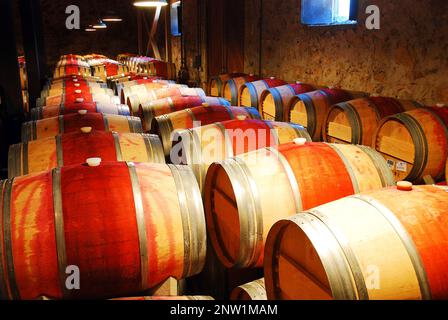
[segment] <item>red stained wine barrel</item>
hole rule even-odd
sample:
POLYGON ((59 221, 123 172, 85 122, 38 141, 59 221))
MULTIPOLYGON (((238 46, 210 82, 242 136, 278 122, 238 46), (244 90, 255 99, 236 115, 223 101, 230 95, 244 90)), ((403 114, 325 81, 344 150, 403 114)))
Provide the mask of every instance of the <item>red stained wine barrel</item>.
POLYGON ((113 162, 103 162, 97 168, 85 165, 65 167, 1 182, 0 187, 2 215, 0 222, 1 237, 0 258, 0 299, 33 299, 44 296, 54 299, 80 299, 121 297, 142 293, 171 277, 182 279, 199 273, 204 265, 206 236, 205 223, 200 192, 192 172, 189 168, 156 164, 113 162), (66 290, 66 266, 78 266, 80 278, 80 290, 66 290))
POLYGON ((290 142, 297 138, 302 138, 307 141, 311 141, 308 133, 303 127, 289 123, 257 120, 251 119, 241 120, 237 119, 176 132, 173 138, 173 146, 170 154, 172 163, 188 165, 192 167, 200 185, 201 191, 203 188, 206 174, 209 167, 212 163, 262 148, 290 142))
POLYGON ((112 114, 126 116, 130 116, 130 111, 128 105, 105 104, 93 102, 89 103, 81 103, 63 104, 59 106, 55 106, 35 108, 31 109, 31 120, 38 120, 47 118, 56 117, 60 115, 64 115, 82 112, 84 110, 89 113, 99 113, 112 114))
POLYGON ((167 62, 163 61, 153 60, 148 63, 149 65, 150 75, 153 76, 161 77, 168 80, 174 80, 177 78, 176 67, 174 63, 167 62))
POLYGON ((253 108, 232 107, 226 106, 210 106, 206 104, 206 106, 195 107, 171 113, 157 117, 153 121, 151 127, 151 132, 160 136, 163 144, 165 155, 168 156, 170 152, 172 144, 171 138, 174 131, 182 129, 189 129, 194 127, 194 123, 196 126, 203 126, 217 122, 222 122, 242 117, 250 119, 259 119, 261 118, 257 110, 253 108))
POLYGON ((49 170, 54 168, 85 163, 85 159, 99 157, 104 161, 121 161, 142 162, 165 163, 165 159, 160 139, 154 135, 127 133, 116 133, 101 131, 93 131, 89 133, 71 133, 49 138, 37 140, 11 145, 9 149, 8 162, 8 177, 11 178, 18 176, 49 170))
POLYGON ((263 149, 211 164, 205 180, 204 200, 209 238, 221 262, 228 268, 235 267, 242 268, 263 266, 264 246, 269 229, 277 221, 300 212, 359 192, 380 189, 394 184, 394 179, 384 159, 376 152, 368 147, 347 145, 330 145, 322 143, 312 143, 300 144, 291 143, 272 148, 263 149))
POLYGON ((282 86, 287 84, 287 82, 283 80, 277 79, 272 77, 261 80, 253 82, 248 82, 241 86, 239 93, 239 97, 238 102, 240 107, 241 106, 259 108, 259 105, 262 92, 270 88, 282 86))
POLYGON ((139 116, 142 120, 142 124, 145 131, 150 131, 153 120, 155 117, 174 112, 187 109, 188 108, 200 106, 204 103, 208 104, 210 106, 215 106, 219 105, 230 106, 230 103, 226 100, 222 98, 213 97, 193 96, 175 96, 144 103, 140 105, 139 110, 139 116))

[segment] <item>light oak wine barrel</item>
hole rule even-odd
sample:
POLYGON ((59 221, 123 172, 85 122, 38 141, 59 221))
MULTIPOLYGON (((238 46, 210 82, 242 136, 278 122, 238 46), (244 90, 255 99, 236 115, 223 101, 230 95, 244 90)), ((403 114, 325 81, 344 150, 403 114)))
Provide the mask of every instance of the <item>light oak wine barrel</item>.
POLYGON ((345 198, 299 214, 287 220, 280 221, 273 226, 267 240, 265 254, 265 279, 268 299, 317 300, 335 299, 340 300, 393 300, 448 299, 448 236, 445 231, 448 227, 448 196, 446 188, 430 186, 414 186, 412 191, 400 191, 396 187, 373 191, 345 198))
POLYGON ((218 76, 211 77, 207 85, 207 94, 214 97, 222 97, 223 95, 223 86, 225 82, 233 78, 242 77, 247 75, 244 73, 228 73, 226 74, 222 74, 218 76))
POLYGON ((111 93, 107 94, 107 93, 92 94, 88 93, 75 93, 66 95, 65 94, 38 99, 36 102, 36 107, 49 107, 58 106, 63 104, 84 103, 89 103, 96 102, 106 104, 120 104, 119 98, 115 96, 111 93))
POLYGON ((145 131, 150 131, 154 118, 160 116, 178 111, 184 110, 188 108, 200 106, 204 104, 208 104, 210 106, 216 106, 221 105, 226 106, 230 106, 230 103, 226 100, 222 98, 215 97, 193 96, 174 96, 144 103, 139 106, 139 116, 142 120, 143 127, 145 131))
POLYGON ((142 79, 138 79, 130 81, 126 81, 116 84, 116 92, 118 96, 119 96, 123 104, 124 103, 125 103, 129 94, 132 94, 132 89, 126 89, 126 94, 123 90, 126 88, 128 88, 144 84, 157 83, 156 87, 161 87, 165 85, 171 85, 175 82, 162 80, 156 78, 150 77, 143 77, 142 79))
POLYGON ((84 132, 59 135, 54 137, 11 145, 9 149, 8 162, 8 177, 11 178, 32 173, 49 170, 60 167, 85 163, 85 159, 99 157, 104 161, 119 161, 142 162, 165 163, 165 159, 160 139, 154 135, 127 133, 116 133, 101 131, 84 132))
POLYGON ((388 163, 392 170, 397 181, 404 180, 415 182, 421 182, 425 176, 430 176, 436 181, 440 181, 443 177, 446 161, 448 154, 448 130, 446 125, 438 115, 429 109, 417 109, 412 111, 391 116, 386 118, 381 121, 375 133, 372 144, 377 151, 381 153, 388 163))
POLYGON ((201 190, 203 189, 204 182, 207 171, 209 167, 212 163, 255 150, 267 147, 290 142, 297 138, 303 138, 308 141, 312 141, 304 128, 300 126, 288 123, 246 119, 241 121, 237 119, 213 124, 201 127, 176 132, 173 138, 173 146, 170 155, 171 161, 176 164, 182 164, 191 166, 198 180, 201 190))
POLYGON ((368 98, 362 98, 336 104, 330 107, 325 118, 323 128, 323 140, 332 143, 340 143, 359 144, 371 146, 374 133, 377 128, 380 121, 386 117, 396 114, 401 113, 422 107, 418 102, 407 100, 398 100, 393 98, 383 97, 370 97, 368 98))
POLYGON ((231 300, 243 301, 260 300, 267 300, 267 296, 265 287, 264 278, 257 280, 240 286, 234 289, 230 297, 231 300))
POLYGON ((1 237, 0 258, 0 299, 34 299, 42 295, 54 299, 96 299, 134 295, 150 289, 170 278, 182 279, 197 274, 202 270, 205 258, 206 230, 200 192, 190 168, 158 164, 115 162, 103 162, 96 166, 70 166, 8 180, 1 183, 3 218, 0 222, 1 237), (66 271, 68 266, 78 266, 80 279, 80 290, 67 290, 65 282, 69 275, 66 271))
POLYGON ((63 94, 65 90, 73 91, 77 89, 86 90, 97 89, 95 90, 102 89, 107 89, 107 85, 103 83, 99 82, 88 81, 82 80, 75 79, 71 80, 66 80, 48 84, 44 86, 43 90, 41 92, 41 99, 46 97, 51 96, 58 94, 63 94))
POLYGON ((202 97, 206 97, 205 92, 200 88, 194 88, 180 87, 178 85, 166 88, 152 89, 144 94, 140 95, 132 95, 128 98, 127 103, 130 108, 134 112, 138 112, 140 105, 147 104, 151 102, 166 98, 179 97, 195 97, 197 96, 202 97))
POLYGON ((286 81, 278 79, 273 77, 253 82, 249 82, 242 85, 239 92, 238 105, 241 106, 259 108, 260 99, 263 92, 264 91, 270 88, 286 85, 287 83, 286 81))
POLYGON ((288 107, 290 103, 292 98, 299 94, 317 90, 319 88, 313 85, 298 83, 293 84, 289 84, 282 86, 267 89, 263 91, 260 97, 259 109, 260 113, 265 120, 285 121, 285 117, 284 110, 288 107))
POLYGON ((222 96, 229 101, 230 101, 231 105, 238 105, 238 94, 242 86, 243 85, 248 82, 252 82, 260 80, 260 77, 250 74, 248 75, 247 75, 230 79, 224 82, 222 91, 222 96))
POLYGON ((69 86, 58 88, 51 88, 48 90, 41 93, 41 99, 43 104, 46 104, 46 99, 51 99, 56 96, 64 96, 72 95, 77 93, 80 94, 84 93, 93 94, 104 94, 113 96, 114 94, 112 89, 102 87, 100 83, 99 85, 87 86, 89 85, 81 86, 69 86))
POLYGON ((128 105, 116 104, 105 104, 94 102, 89 103, 81 103, 63 104, 59 106, 55 106, 34 108, 31 111, 31 120, 38 120, 47 118, 56 117, 60 115, 66 115, 76 113, 81 113, 85 112, 90 113, 101 113, 118 115, 125 116, 130 116, 130 111, 128 105))
POLYGON ((128 133, 143 133, 140 118, 104 114, 94 113, 88 113, 86 114, 72 114, 23 123, 21 131, 22 138, 22 142, 24 142, 57 136, 57 135, 65 133, 78 132, 83 128, 89 128, 94 131, 106 131, 128 133))
POLYGON ((163 115, 153 119, 151 127, 151 133, 156 134, 161 138, 165 156, 169 156, 172 145, 172 138, 174 131, 179 130, 208 125, 216 122, 220 122, 232 120, 238 117, 243 117, 246 119, 261 119, 260 115, 256 109, 252 108, 221 106, 211 106, 205 103, 205 106, 195 107, 163 115))
POLYGON ((301 94, 294 97, 285 111, 285 120, 288 121, 299 124, 307 128, 313 141, 321 141, 323 123, 326 115, 331 106, 338 103, 355 99, 367 96, 365 93, 355 92, 339 89, 323 89, 315 91, 301 94))
POLYGON ((277 221, 313 207, 339 199, 346 196, 365 191, 383 188, 394 184, 393 177, 383 158, 376 152, 368 147, 347 145, 332 145, 321 143, 309 143, 301 144, 292 143, 281 145, 276 148, 267 148, 252 152, 212 164, 207 173, 204 190, 204 200, 209 238, 221 262, 227 267, 259 267, 263 265, 263 253, 265 241, 270 228, 277 221))

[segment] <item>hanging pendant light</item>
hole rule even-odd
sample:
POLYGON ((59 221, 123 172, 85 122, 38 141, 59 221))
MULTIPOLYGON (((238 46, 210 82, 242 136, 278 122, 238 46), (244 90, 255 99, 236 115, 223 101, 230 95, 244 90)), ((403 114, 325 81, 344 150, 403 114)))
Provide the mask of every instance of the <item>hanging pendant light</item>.
POLYGON ((165 0, 135 0, 133 4, 137 7, 159 7, 168 5, 167 1, 165 0))
POLYGON ((119 22, 123 21, 123 19, 112 11, 108 11, 106 15, 103 17, 102 21, 105 22, 119 22))
POLYGON ((97 23, 93 25, 93 28, 98 29, 106 29, 107 27, 107 26, 100 18, 97 23))

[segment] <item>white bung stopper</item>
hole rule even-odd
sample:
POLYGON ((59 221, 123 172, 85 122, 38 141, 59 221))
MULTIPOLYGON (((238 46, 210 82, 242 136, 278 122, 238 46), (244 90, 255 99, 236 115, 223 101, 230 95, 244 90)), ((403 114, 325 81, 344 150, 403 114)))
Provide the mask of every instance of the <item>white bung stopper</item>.
POLYGON ((85 134, 90 133, 92 132, 92 127, 82 127, 81 130, 82 133, 87 133, 85 134))
POLYGON ((98 157, 94 157, 96 158, 90 158, 86 159, 86 163, 87 163, 89 167, 96 167, 100 165, 102 161, 102 159, 98 157))
POLYGON ((297 145, 302 146, 306 144, 307 140, 306 138, 297 138, 292 141, 297 145))
POLYGON ((83 109, 79 109, 81 110, 78 110, 78 114, 83 115, 87 114, 87 110, 83 109))

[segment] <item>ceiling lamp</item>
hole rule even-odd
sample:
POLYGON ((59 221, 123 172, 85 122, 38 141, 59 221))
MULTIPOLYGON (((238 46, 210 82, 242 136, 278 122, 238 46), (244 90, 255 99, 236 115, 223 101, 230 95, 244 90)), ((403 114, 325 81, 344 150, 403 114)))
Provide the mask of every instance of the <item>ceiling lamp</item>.
POLYGON ((100 19, 97 23, 93 25, 93 28, 98 29, 103 29, 107 28, 107 25, 100 19))
POLYGON ((85 31, 88 32, 95 32, 97 31, 94 27, 93 29, 93 25, 87 25, 89 26, 85 28, 85 31))
POLYGON ((106 16, 103 17, 102 21, 107 22, 120 22, 124 20, 113 12, 109 11, 106 16))
POLYGON ((135 0, 133 4, 137 7, 158 7, 165 6, 168 4, 166 0, 135 0))

